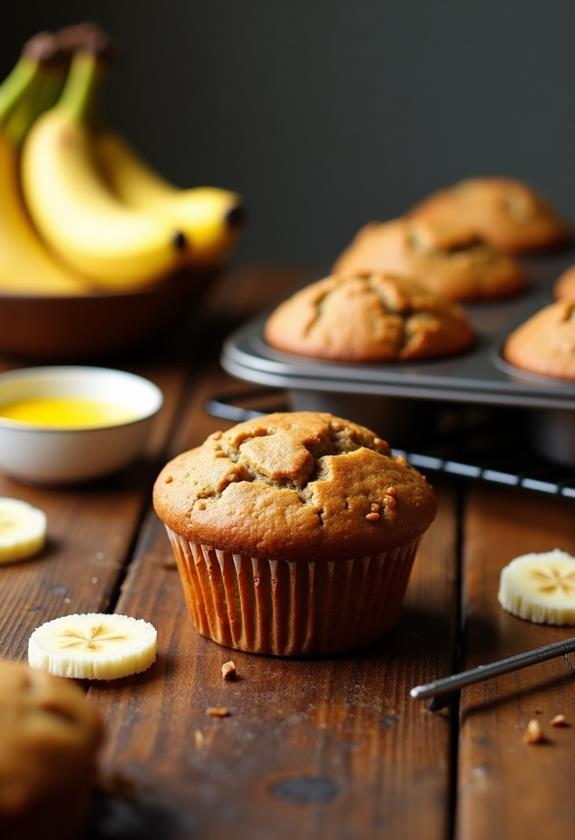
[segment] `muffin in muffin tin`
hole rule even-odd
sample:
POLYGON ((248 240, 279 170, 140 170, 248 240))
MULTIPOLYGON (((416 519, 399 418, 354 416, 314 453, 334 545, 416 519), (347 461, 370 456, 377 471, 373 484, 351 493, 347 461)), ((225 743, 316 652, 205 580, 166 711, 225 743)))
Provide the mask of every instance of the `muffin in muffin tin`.
POLYGON ((388 361, 421 359, 450 355, 462 351, 473 343, 474 333, 464 312, 459 306, 437 295, 410 279, 377 273, 363 275, 331 276, 305 287, 276 308, 266 322, 265 337, 269 344, 278 349, 310 357, 343 361, 388 361))
POLYGON ((413 208, 410 215, 443 223, 462 222, 468 225, 490 243, 508 253, 518 254, 555 248, 569 242, 573 236, 573 230, 554 208, 529 186, 515 179, 499 177, 479 177, 464 180, 453 186, 436 191, 413 208))
POLYGON ((456 219, 442 220, 405 217, 382 223, 372 222, 363 227, 336 261, 332 272, 342 275, 367 272, 383 272, 411 277, 430 291, 454 301, 466 301, 499 298, 520 292, 525 286, 523 271, 515 260, 482 239, 471 226, 456 219))
POLYGON ((575 381, 575 300, 561 300, 545 307, 533 315, 510 335, 504 344, 503 355, 506 360, 518 368, 535 373, 556 378, 575 381))
POLYGON ((570 300, 575 301, 575 266, 571 266, 561 274, 554 285, 553 291, 556 299, 561 300, 570 300))

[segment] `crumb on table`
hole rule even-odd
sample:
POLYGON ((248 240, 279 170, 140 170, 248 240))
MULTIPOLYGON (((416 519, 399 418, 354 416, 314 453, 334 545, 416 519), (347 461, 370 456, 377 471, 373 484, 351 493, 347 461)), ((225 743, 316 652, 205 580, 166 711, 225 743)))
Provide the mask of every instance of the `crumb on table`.
POLYGON ((231 714, 230 710, 226 707, 208 707, 206 711, 208 716, 218 718, 222 718, 230 716, 231 714))
POLYGON ((523 742, 530 745, 535 744, 541 744, 546 742, 546 739, 543 733, 542 727, 537 719, 531 719, 529 722, 523 736, 523 742))
POLYGON ((224 663, 221 667, 221 672, 224 680, 228 681, 232 681, 236 679, 237 675, 236 667, 234 662, 230 660, 224 663))

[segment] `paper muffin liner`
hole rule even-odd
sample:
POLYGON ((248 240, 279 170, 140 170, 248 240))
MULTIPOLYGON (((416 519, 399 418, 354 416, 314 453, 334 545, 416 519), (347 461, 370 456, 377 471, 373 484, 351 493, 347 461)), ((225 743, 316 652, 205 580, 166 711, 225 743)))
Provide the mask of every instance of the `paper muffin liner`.
POLYGON ((377 639, 391 628, 398 619, 419 539, 408 544, 376 555, 339 560, 294 561, 256 558, 190 542, 166 527, 177 562, 187 605, 198 631, 203 635, 223 645, 249 652, 287 656, 333 653, 365 645, 377 639))

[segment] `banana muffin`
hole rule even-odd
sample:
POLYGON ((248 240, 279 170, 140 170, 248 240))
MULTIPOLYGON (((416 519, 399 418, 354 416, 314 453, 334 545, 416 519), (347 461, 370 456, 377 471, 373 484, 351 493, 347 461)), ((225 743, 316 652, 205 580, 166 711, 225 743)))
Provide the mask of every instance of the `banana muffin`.
POLYGON ((154 506, 167 531, 178 565, 187 605, 199 632, 221 644, 252 652, 280 655, 305 655, 342 651, 370 643, 391 628, 397 620, 420 537, 434 519, 436 508, 434 493, 421 475, 401 458, 392 457, 388 444, 364 427, 326 413, 296 412, 271 414, 210 435, 202 445, 178 456, 164 467, 154 486, 154 506))
POLYGON ((517 367, 529 371, 561 379, 575 380, 575 301, 562 300, 543 308, 513 332, 504 345, 503 354, 506 360, 517 367))
POLYGON ((487 241, 504 251, 515 254, 532 251, 549 249, 564 244, 572 238, 572 230, 551 205, 531 188, 522 182, 508 178, 494 177, 484 177, 465 180, 449 188, 438 190, 413 208, 410 215, 446 223, 461 222, 468 224, 487 241))
POLYGON ((458 305, 434 294, 411 279, 374 273, 354 276, 331 276, 305 287, 277 307, 265 323, 265 338, 269 344, 280 350, 317 358, 344 361, 387 361, 421 359, 457 353, 467 348, 474 341, 474 333, 464 312, 458 305))
POLYGON ((518 263, 486 242, 469 226, 460 222, 405 217, 382 223, 372 222, 362 228, 334 265, 334 273, 342 275, 379 271, 411 277, 434 293, 455 301, 466 301, 504 297, 519 292, 525 287, 523 272, 518 263))
POLYGON ((556 299, 563 300, 570 300, 575 301, 575 266, 571 266, 557 280, 554 287, 554 294, 556 299))
POLYGON ((102 735, 102 724, 96 710, 79 687, 67 680, 55 677, 18 662, 0 661, 0 838, 7 840, 49 836, 71 839, 78 836, 86 819, 95 778, 96 756, 102 735))

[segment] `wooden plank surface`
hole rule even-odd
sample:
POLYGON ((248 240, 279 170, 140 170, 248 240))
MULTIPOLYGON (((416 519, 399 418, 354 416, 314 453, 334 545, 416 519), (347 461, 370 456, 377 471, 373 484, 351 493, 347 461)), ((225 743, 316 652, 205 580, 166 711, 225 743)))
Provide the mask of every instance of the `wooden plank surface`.
MULTIPOLYGON (((170 825, 174 837, 218 838, 230 834, 244 838, 321 837, 445 838, 449 820, 449 775, 450 729, 447 718, 431 715, 407 697, 411 685, 450 671, 455 575, 455 511, 449 489, 442 491, 439 517, 426 537, 414 570, 401 623, 391 636, 367 650, 324 659, 283 659, 232 652, 198 636, 187 615, 165 532, 153 514, 148 518, 116 610, 151 620, 158 628, 161 659, 151 671, 122 685, 94 685, 89 692, 101 709, 109 727, 103 766, 130 776, 145 821, 150 801, 155 801, 162 831, 170 825), (232 656, 242 679, 235 683, 223 683, 219 667, 232 656), (206 716, 207 706, 227 705, 234 714, 218 721, 206 716)), ((174 452, 196 444, 222 424, 206 417, 201 410, 206 397, 229 381, 222 373, 208 371, 196 388, 174 444, 174 452)))
POLYGON ((116 361, 157 381, 167 398, 144 461, 118 478, 66 490, 33 488, 0 477, 0 494, 18 496, 48 511, 50 544, 43 558, 0 569, 0 655, 24 658, 29 633, 40 622, 71 611, 112 609, 147 618, 159 628, 160 658, 152 670, 138 677, 89 689, 107 721, 108 735, 102 760, 106 774, 120 772, 129 785, 102 800, 94 822, 94 837, 218 838, 229 833, 252 840, 289 837, 297 832, 301 837, 485 840, 505 835, 506 840, 544 836, 549 840, 572 838, 575 819, 571 780, 575 772, 575 706, 571 657, 488 682, 462 693, 458 743, 448 713, 433 715, 407 697, 410 686, 451 671, 457 611, 459 538, 463 535, 463 668, 570 635, 570 631, 535 626, 509 616, 496 605, 499 569, 515 555, 559 546, 575 554, 575 506, 542 496, 471 485, 463 503, 455 500, 461 487, 447 482, 439 489, 440 514, 423 543, 412 577, 400 626, 386 639, 366 650, 323 659, 277 659, 232 652, 198 636, 185 610, 178 576, 163 529, 150 508, 150 485, 163 459, 198 443, 223 423, 207 418, 202 405, 210 394, 243 388, 219 371, 215 359, 220 341, 233 326, 307 279, 309 272, 289 269, 278 271, 264 267, 237 270, 216 288, 205 311, 160 352, 152 346, 143 357, 116 361), (522 734, 530 718, 539 717, 551 741, 540 748, 523 745, 522 734), (242 678, 236 683, 223 683, 219 666, 232 657, 242 678), (219 721, 205 716, 207 706, 228 705, 233 716, 219 721), (550 729, 548 719, 561 712, 574 724, 565 730, 550 729), (452 829, 451 803, 457 801, 455 833, 452 829), (459 743, 458 764, 450 762, 459 743))
MULTIPOLYGON (((462 696, 459 771, 458 840, 491 840, 497 836, 512 840, 541 837, 547 840, 570 840, 575 834, 575 799, 573 795, 575 772, 575 660, 570 655, 465 689, 462 696), (550 741, 543 745, 525 745, 521 738, 531 718, 538 718, 550 741), (557 714, 565 714, 571 726, 560 729, 550 727, 549 720, 557 714)), ((465 667, 476 665, 573 635, 573 628, 545 627, 521 620, 504 612, 496 602, 500 570, 515 556, 559 547, 575 555, 575 505, 533 494, 476 487, 471 491, 466 508, 465 533, 463 611, 466 644, 465 667)))

